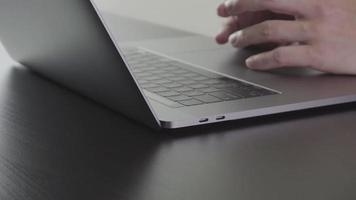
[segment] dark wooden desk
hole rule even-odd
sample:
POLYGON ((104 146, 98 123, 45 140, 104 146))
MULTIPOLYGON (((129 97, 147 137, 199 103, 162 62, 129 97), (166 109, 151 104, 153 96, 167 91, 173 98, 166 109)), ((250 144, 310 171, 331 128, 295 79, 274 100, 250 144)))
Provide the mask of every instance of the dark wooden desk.
MULTIPOLYGON (((190 200, 356 200, 356 104, 351 104, 316 110, 239 121, 212 126, 188 129, 171 132, 156 133, 141 125, 56 85, 20 67, 11 67, 3 65, 0 69, 0 200, 190 200)), ((122 19, 131 25, 135 23, 140 26, 156 30, 161 27, 143 25, 133 21, 129 23, 126 19, 122 19)), ((147 31, 144 37, 153 37, 155 31, 147 31)), ((176 34, 167 29, 161 29, 163 34, 176 34)), ((134 40, 140 35, 129 35, 134 40)))

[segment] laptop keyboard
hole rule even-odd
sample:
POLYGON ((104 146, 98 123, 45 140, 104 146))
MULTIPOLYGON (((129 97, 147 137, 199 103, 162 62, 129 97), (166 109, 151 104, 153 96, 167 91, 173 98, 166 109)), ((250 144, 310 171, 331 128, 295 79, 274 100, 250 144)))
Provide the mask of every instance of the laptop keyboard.
POLYGON ((124 49, 125 57, 133 72, 139 84, 143 89, 146 96, 174 108, 207 104, 220 102, 259 97, 269 95, 274 95, 279 93, 258 86, 226 77, 183 63, 141 49, 124 49))

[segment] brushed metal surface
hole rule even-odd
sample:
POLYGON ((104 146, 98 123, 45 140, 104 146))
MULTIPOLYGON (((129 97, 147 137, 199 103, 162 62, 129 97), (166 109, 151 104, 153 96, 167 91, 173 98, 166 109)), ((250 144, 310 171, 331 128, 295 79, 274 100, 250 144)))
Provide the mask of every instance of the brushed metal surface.
POLYGON ((89 1, 77 0, 2 0, 0 4, 0 33, 2 42, 10 54, 15 60, 54 81, 81 93, 81 94, 106 105, 113 109, 154 128, 159 128, 159 122, 140 90, 133 79, 129 70, 125 65, 116 46, 116 41, 111 38, 94 7, 89 1))
MULTIPOLYGON (((352 76, 338 76, 327 74, 304 68, 282 69, 265 72, 250 70, 245 66, 244 61, 248 55, 250 55, 257 50, 245 49, 235 49, 230 46, 220 46, 216 44, 212 38, 196 35, 188 37, 174 38, 133 42, 124 45, 135 45, 153 52, 187 64, 197 68, 202 68, 232 78, 246 81, 278 91, 281 94, 260 97, 256 98, 252 98, 187 107, 183 107, 175 109, 176 110, 196 117, 179 118, 162 122, 163 126, 169 128, 185 127, 200 124, 206 124, 219 122, 222 120, 215 120, 219 116, 225 116, 224 121, 240 119, 265 115, 301 110, 356 101, 356 79, 352 76), (200 122, 201 119, 209 119, 203 123, 200 122)), ((164 118, 173 119, 176 113, 172 113, 164 118)), ((162 118, 161 112, 158 112, 159 119, 162 118)), ((152 106, 158 110, 155 105, 152 106)))

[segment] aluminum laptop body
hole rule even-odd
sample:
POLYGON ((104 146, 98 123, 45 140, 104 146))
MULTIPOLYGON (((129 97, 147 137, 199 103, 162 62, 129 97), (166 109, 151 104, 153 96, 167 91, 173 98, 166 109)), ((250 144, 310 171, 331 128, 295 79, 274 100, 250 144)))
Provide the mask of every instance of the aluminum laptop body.
MULTIPOLYGON (((133 119, 137 120, 153 128, 179 128, 292 111, 356 101, 356 78, 348 76, 333 76, 306 69, 275 70, 270 72, 258 72, 247 69, 244 65, 244 58, 253 53, 248 50, 237 50, 230 47, 223 47, 215 45, 212 39, 200 35, 186 37, 141 41, 126 43, 117 43, 120 33, 110 31, 110 21, 101 16, 93 2, 86 0, 1 0, 0 5, 0 35, 1 41, 13 59, 36 72, 133 119), (206 84, 221 80, 238 87, 255 88, 256 92, 248 90, 249 94, 248 98, 240 97, 221 97, 219 101, 214 101, 216 92, 205 93, 190 100, 172 100, 181 96, 169 96, 169 91, 155 93, 141 85, 141 81, 135 72, 143 69, 134 67, 126 53, 126 49, 133 52, 136 57, 142 53, 147 55, 147 59, 157 58, 163 62, 171 62, 180 66, 184 66, 183 71, 174 69, 172 73, 180 71, 192 72, 184 75, 190 76, 193 72, 199 74, 194 78, 203 80, 205 75, 210 80, 204 80, 206 84), (264 95, 250 96, 257 92, 264 95), (200 100, 204 102, 193 105, 200 100), (210 99, 204 97, 214 97, 210 99)), ((163 71, 167 69, 163 66, 155 71, 163 71)), ((195 84, 196 87, 208 87, 201 84, 195 84)), ((177 74, 171 79, 177 79, 181 75, 177 74)), ((164 80, 156 80, 156 82, 169 82, 164 80)), ((194 90, 199 92, 204 89, 199 88, 194 90)), ((183 94, 189 97, 188 93, 183 94)))

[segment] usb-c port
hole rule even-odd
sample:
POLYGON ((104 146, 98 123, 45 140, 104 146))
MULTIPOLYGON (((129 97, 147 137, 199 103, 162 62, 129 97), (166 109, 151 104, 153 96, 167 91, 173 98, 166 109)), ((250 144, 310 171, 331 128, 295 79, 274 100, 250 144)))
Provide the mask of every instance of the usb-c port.
POLYGON ((208 122, 210 120, 207 118, 203 118, 205 119, 202 119, 198 122, 203 123, 208 122))
POLYGON ((215 119, 217 120, 224 120, 225 118, 225 116, 220 116, 215 119))

